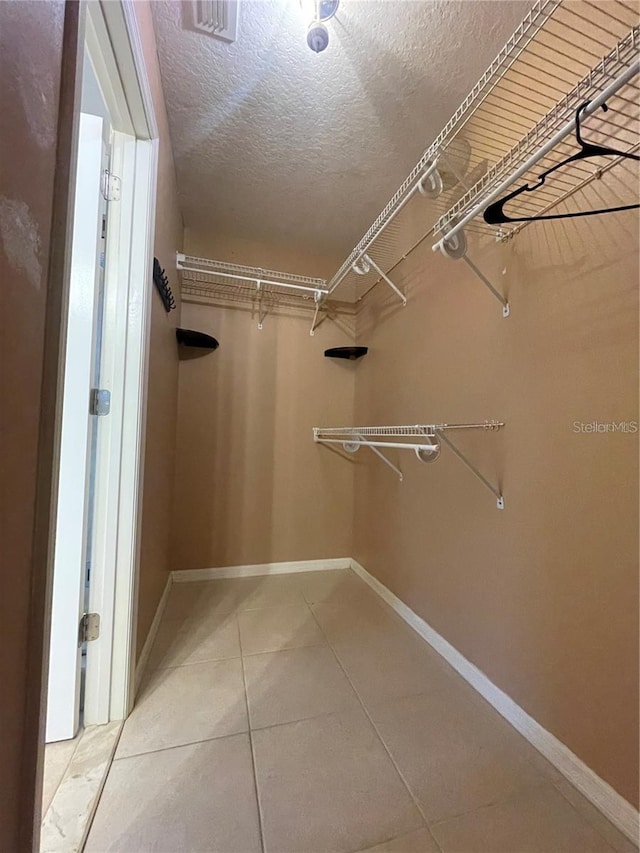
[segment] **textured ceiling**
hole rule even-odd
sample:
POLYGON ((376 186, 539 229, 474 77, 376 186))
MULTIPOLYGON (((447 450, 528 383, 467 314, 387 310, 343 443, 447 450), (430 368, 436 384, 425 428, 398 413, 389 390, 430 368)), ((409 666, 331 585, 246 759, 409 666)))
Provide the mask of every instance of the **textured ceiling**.
POLYGON ((305 44, 306 26, 298 0, 242 0, 237 42, 229 44, 190 29, 191 3, 157 1, 152 4, 185 225, 196 232, 210 231, 347 255, 530 8, 529 0, 342 0, 338 14, 328 25, 331 43, 323 54, 313 54, 305 44))

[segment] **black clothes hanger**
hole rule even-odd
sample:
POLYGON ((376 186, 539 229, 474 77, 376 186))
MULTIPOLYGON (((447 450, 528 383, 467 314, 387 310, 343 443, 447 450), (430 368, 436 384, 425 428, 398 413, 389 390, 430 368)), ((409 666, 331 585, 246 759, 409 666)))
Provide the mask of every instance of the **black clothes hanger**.
MULTIPOLYGON (((504 213, 505 204, 525 192, 533 192, 543 185, 547 176, 564 166, 575 161, 598 156, 609 157, 613 156, 640 161, 640 156, 609 147, 586 142, 582 139, 580 125, 581 114, 590 103, 586 102, 579 106, 576 112, 576 140, 582 149, 548 169, 540 175, 536 184, 532 185, 526 184, 491 204, 484 210, 484 219, 486 223, 493 225, 528 221, 549 220, 586 216, 639 208, 640 204, 626 205, 603 209, 582 211, 571 213, 533 216, 529 217, 511 217, 504 213)), ((607 111, 607 104, 602 104, 603 111, 607 111)))

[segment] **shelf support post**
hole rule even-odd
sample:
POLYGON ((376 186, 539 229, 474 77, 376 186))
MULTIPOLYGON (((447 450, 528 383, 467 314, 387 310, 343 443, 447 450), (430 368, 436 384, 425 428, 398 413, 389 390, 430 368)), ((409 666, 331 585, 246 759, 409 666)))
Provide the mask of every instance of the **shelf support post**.
POLYGON ((438 435, 454 453, 467 467, 492 493, 496 498, 496 502, 497 508, 501 510, 505 508, 504 498, 499 489, 493 486, 484 476, 466 457, 446 435, 444 430, 435 428, 438 435))

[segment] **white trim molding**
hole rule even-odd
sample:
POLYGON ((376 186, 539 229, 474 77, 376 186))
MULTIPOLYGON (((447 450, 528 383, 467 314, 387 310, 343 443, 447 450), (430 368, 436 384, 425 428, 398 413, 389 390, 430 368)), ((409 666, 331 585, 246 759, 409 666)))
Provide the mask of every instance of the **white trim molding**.
POLYGON ((347 569, 352 568, 353 559, 346 557, 344 558, 336 558, 288 562, 279 562, 260 564, 232 566, 213 568, 177 570, 172 572, 173 582, 179 583, 183 582, 259 576, 332 570, 347 569))
POLYGON ((424 620, 413 611, 355 560, 351 560, 351 568, 363 580, 412 628, 439 654, 487 701, 621 831, 637 845, 640 818, 637 810, 567 747, 529 715, 487 677, 484 673, 468 660, 424 620))
POLYGON ((169 573, 165 587, 161 597, 139 658, 135 666, 135 693, 137 694, 148 663, 151 651, 157 635, 161 620, 165 610, 172 584, 172 575, 169 573))

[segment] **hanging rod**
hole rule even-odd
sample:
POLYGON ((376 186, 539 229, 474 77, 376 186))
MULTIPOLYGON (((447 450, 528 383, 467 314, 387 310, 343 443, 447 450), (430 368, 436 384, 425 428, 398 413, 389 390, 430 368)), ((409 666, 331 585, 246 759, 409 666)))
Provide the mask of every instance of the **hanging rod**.
MULTIPOLYGON (((447 257, 446 243, 452 240, 465 226, 479 215, 495 200, 511 187, 514 183, 539 162, 551 151, 569 135, 575 132, 576 125, 575 117, 568 121, 546 142, 519 167, 488 194, 468 212, 456 220, 455 224, 447 230, 443 237, 432 246, 432 251, 440 250, 447 257)), ((584 110, 585 117, 592 114, 622 88, 637 76, 640 71, 640 60, 636 59, 611 83, 594 98, 590 102, 584 110)), ((542 126, 549 123, 546 116, 536 127, 532 133, 542 126)), ((445 227, 437 223, 436 229, 445 227)), ((635 28, 634 32, 640 32, 640 28, 635 28)), ((580 84, 575 88, 579 92, 580 84)))
POLYGON ((422 462, 434 462, 440 457, 441 439, 465 465, 495 497, 497 509, 504 509, 505 503, 501 490, 493 485, 465 455, 445 433, 457 430, 466 430, 481 429, 487 431, 496 431, 505 426, 504 421, 490 420, 479 423, 449 424, 445 423, 435 424, 323 428, 313 427, 314 442, 325 444, 340 444, 346 452, 353 453, 363 446, 368 447, 389 467, 398 475, 400 482, 404 479, 402 471, 382 453, 381 448, 412 450, 422 462), (407 442, 380 440, 389 437, 393 438, 400 437, 421 438, 422 442, 407 442))

